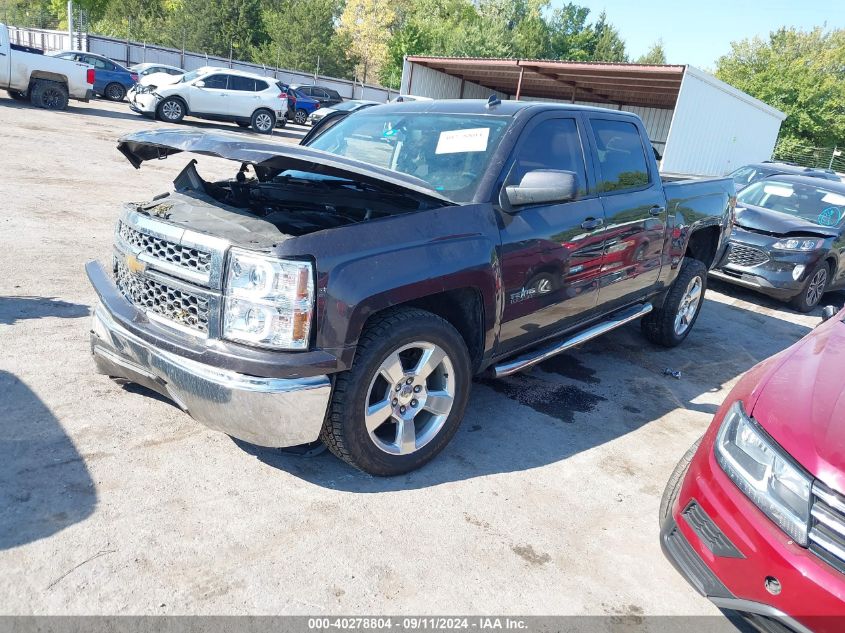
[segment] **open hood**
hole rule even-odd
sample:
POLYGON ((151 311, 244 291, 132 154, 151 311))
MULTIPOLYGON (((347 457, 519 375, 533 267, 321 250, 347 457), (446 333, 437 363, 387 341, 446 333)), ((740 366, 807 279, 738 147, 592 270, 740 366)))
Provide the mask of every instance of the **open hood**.
POLYGON ((760 207, 738 203, 735 214, 735 223, 741 227, 778 236, 793 235, 814 235, 834 237, 839 234, 838 229, 817 224, 802 218, 760 207))
POLYGON ((412 192, 442 203, 455 204, 424 181, 418 178, 345 157, 297 145, 276 143, 251 139, 243 135, 220 132, 203 132, 191 130, 153 130, 129 134, 119 139, 117 148, 135 168, 139 168, 144 161, 165 158, 172 154, 187 152, 218 157, 253 165, 259 175, 263 172, 268 174, 287 169, 296 170, 342 178, 407 193, 412 192))

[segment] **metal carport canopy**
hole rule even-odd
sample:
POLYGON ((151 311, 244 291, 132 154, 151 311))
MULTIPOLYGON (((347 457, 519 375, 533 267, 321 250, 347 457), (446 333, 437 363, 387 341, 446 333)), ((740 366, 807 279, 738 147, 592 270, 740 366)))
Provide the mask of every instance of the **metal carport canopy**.
POLYGON ((656 65, 516 59, 408 56, 406 61, 446 73, 451 76, 511 95, 516 99, 536 97, 575 102, 596 102, 620 106, 624 105, 671 109, 675 106, 686 67, 682 65, 656 65))

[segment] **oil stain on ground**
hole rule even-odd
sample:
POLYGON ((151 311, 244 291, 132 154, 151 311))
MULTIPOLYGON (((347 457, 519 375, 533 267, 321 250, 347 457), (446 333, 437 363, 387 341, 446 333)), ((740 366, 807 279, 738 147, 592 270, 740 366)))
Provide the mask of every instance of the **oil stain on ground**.
POLYGON ((574 413, 586 413, 592 411, 598 404, 606 399, 583 390, 573 385, 555 383, 546 381, 530 375, 517 375, 498 380, 486 380, 481 382, 495 391, 524 406, 529 407, 538 412, 568 423, 574 422, 574 413))
POLYGON ((601 382, 595 375, 597 371, 584 365, 577 357, 567 354, 560 354, 549 359, 541 363, 539 367, 544 371, 557 374, 567 378, 588 384, 598 384, 601 382))

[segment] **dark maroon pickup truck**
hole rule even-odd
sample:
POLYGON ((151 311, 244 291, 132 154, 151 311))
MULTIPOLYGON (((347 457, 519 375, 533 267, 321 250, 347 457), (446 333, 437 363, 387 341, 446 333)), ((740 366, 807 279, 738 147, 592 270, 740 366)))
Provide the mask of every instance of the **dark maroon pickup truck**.
POLYGON ((730 178, 662 183, 642 121, 631 113, 557 104, 489 100, 402 103, 372 107, 311 132, 304 146, 278 144, 239 135, 169 130, 138 133, 122 138, 118 147, 134 166, 182 151, 234 160, 239 169, 232 180, 206 182, 191 161, 175 180, 175 191, 125 206, 116 228, 113 261, 106 267, 92 261, 86 268, 100 300, 93 319, 92 350, 100 373, 142 384, 167 396, 205 425, 257 445, 283 447, 322 440, 338 457, 377 476, 399 474, 421 466, 443 449, 460 425, 474 375, 507 376, 637 318, 647 339, 663 346, 676 346, 689 334, 703 303, 708 269, 721 257, 731 227, 735 188, 730 178))

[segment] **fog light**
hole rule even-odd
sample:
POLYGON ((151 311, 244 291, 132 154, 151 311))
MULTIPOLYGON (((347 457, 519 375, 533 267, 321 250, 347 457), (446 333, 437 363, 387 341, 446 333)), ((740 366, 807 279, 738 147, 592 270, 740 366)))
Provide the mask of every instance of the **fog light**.
POLYGON ((801 276, 805 270, 805 266, 803 265, 796 265, 792 271, 792 275, 793 279, 797 281, 801 276))

